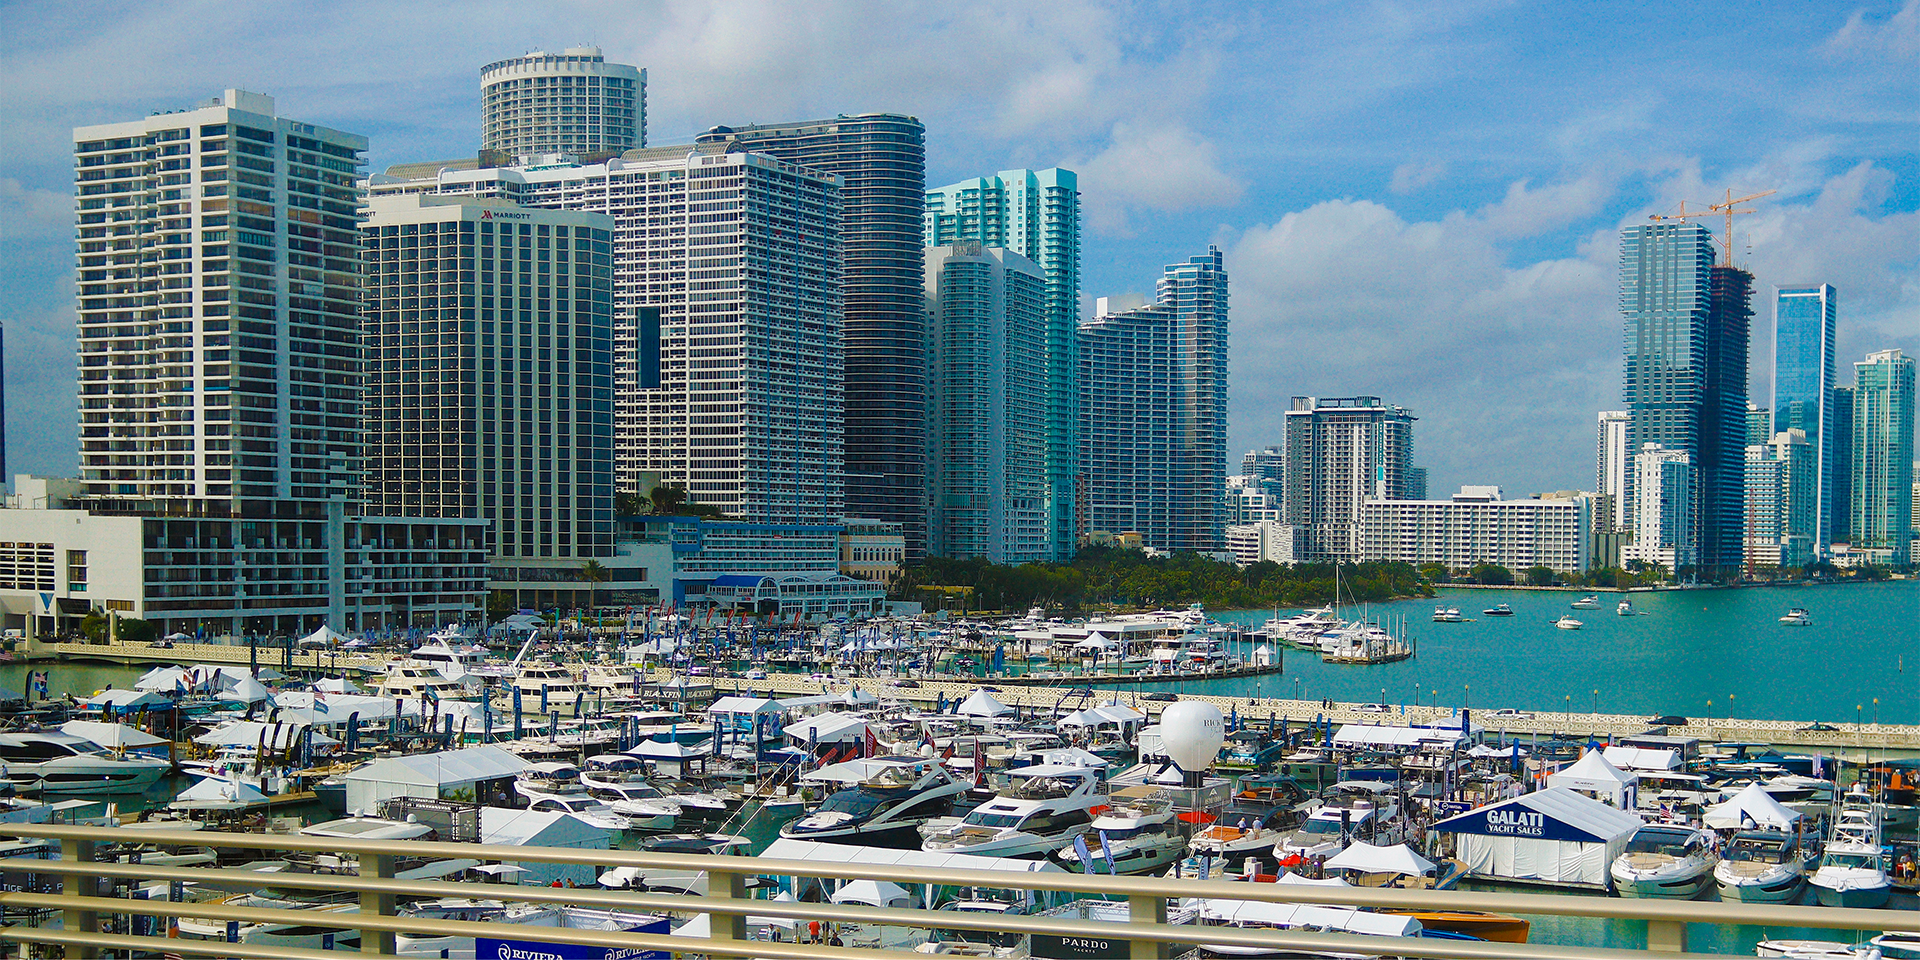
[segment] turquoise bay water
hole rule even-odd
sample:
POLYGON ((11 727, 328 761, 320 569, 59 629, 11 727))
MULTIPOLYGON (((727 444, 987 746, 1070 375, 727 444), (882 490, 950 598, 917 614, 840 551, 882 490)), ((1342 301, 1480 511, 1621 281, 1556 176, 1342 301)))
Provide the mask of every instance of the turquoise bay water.
MULTIPOLYGON (((1303 651, 1287 650, 1284 676, 1184 683, 1177 689, 1194 693, 1433 704, 1492 709, 1712 716, 1848 724, 1863 721, 1920 724, 1920 580, 1872 584, 1785 588, 1708 589, 1631 594, 1638 616, 1620 617, 1614 607, 1623 594, 1600 593, 1601 609, 1570 610, 1581 594, 1562 591, 1443 589, 1438 599, 1373 604, 1369 611, 1382 622, 1403 617, 1418 646, 1415 658, 1397 663, 1365 666, 1325 664, 1303 651), (1775 620, 1794 605, 1809 609, 1812 626, 1784 627, 1775 620), (1435 604, 1458 607, 1471 623, 1432 623, 1435 604), (1509 618, 1485 618, 1480 610, 1507 602, 1516 614, 1509 618), (1570 613, 1585 624, 1580 630, 1558 630, 1551 621, 1570 613)), ((1258 626, 1273 614, 1271 610, 1216 613, 1224 621, 1258 626)))

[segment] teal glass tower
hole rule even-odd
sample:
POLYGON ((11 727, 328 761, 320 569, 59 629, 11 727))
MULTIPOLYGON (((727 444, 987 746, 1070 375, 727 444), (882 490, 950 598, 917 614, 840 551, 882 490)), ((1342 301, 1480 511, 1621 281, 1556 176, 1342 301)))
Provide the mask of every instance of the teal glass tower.
POLYGON ((1072 171, 1056 168, 1041 170, 1012 170, 927 191, 924 241, 929 248, 968 242, 1010 250, 1039 266, 1045 277, 1044 367, 1046 505, 1052 559, 1070 561, 1076 549, 1076 478, 1079 473, 1078 391, 1075 385, 1080 284, 1081 218, 1077 175, 1072 171))
POLYGON ((1853 409, 1851 547, 1874 563, 1900 566, 1911 561, 1913 457, 1915 410, 1915 361, 1896 348, 1869 354, 1865 360, 1854 364, 1856 378, 1853 409))
POLYGON ((1698 545, 1697 563, 1705 577, 1735 576, 1745 560, 1743 542, 1748 348, 1750 331, 1751 274, 1715 262, 1715 244, 1707 227, 1689 223, 1659 222, 1624 229, 1619 253, 1620 301, 1625 336, 1624 398, 1629 411, 1628 450, 1639 450, 1649 443, 1687 453, 1693 467, 1683 522, 1692 527, 1686 541, 1698 545))
POLYGON ((1806 434, 1816 480, 1813 510, 1816 517, 1815 554, 1825 556, 1835 534, 1830 525, 1834 487, 1833 407, 1836 372, 1837 290, 1830 284, 1778 288, 1775 299, 1775 324, 1773 430, 1782 432, 1798 428, 1806 434))

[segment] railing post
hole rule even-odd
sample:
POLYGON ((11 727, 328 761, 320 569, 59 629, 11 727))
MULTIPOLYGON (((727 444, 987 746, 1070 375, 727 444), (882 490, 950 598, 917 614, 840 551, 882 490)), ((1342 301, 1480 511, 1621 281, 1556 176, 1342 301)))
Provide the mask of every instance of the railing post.
MULTIPOLYGON (((1167 921, 1167 898, 1160 896, 1133 895, 1129 897, 1129 922, 1133 924, 1149 924, 1164 925, 1167 921)), ((1169 955, 1170 944, 1155 940, 1130 939, 1130 960, 1165 960, 1169 955)))
POLYGON ((1648 920, 1648 950, 1676 952, 1686 952, 1688 948, 1687 924, 1683 921, 1675 920, 1648 920))
MULTIPOLYGON (((709 897, 725 899, 745 899, 746 891, 744 874, 728 871, 709 871, 709 897)), ((710 939, 718 941, 736 941, 746 939, 746 919, 744 914, 725 914, 713 913, 709 915, 710 939)))
MULTIPOLYGON (((362 878, 392 879, 394 875, 394 856, 389 854, 360 854, 358 875, 362 878)), ((395 935, 393 931, 380 931, 362 927, 361 932, 361 953, 390 956, 396 952, 395 935)), ((395 914, 395 898, 392 893, 365 891, 360 893, 360 915, 390 917, 395 914)))
MULTIPOLYGON (((74 874, 63 874, 61 878, 61 894, 65 897, 93 897, 98 895, 100 881, 97 877, 74 874)), ((94 910, 80 909, 65 909, 62 914, 64 930, 93 933, 99 930, 98 914, 94 910)), ((62 859, 71 863, 91 863, 95 861, 96 846, 93 841, 73 839, 61 839, 62 859)), ((74 945, 69 948, 66 955, 71 958, 96 958, 100 956, 97 947, 74 945)))

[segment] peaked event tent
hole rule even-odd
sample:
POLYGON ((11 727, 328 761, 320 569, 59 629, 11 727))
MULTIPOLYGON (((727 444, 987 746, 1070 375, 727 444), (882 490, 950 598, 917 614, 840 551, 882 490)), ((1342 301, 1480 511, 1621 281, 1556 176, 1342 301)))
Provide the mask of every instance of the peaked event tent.
POLYGON ((1615 767, 1597 750, 1588 750, 1580 760, 1566 769, 1550 774, 1547 779, 1548 787, 1563 787, 1604 798, 1609 803, 1620 810, 1632 810, 1636 804, 1638 775, 1615 767))
POLYGON ((1758 783, 1752 783, 1732 798, 1706 810, 1703 815, 1703 825, 1715 829, 1740 829, 1750 824, 1758 827, 1792 831, 1795 822, 1801 819, 1801 814, 1782 805, 1758 783))
POLYGON ((1017 712, 1015 708, 1000 701, 984 690, 977 690, 957 707, 955 711, 958 715, 974 717, 998 717, 1011 715, 1017 712))
POLYGON ((1435 864, 1414 852, 1405 844, 1378 846, 1357 839, 1347 848, 1325 862, 1326 869, 1350 869, 1369 874, 1395 874, 1418 877, 1433 869, 1435 864))
POLYGON ((1565 787, 1558 786, 1484 806, 1434 824, 1430 831, 1456 835, 1455 854, 1475 876, 1581 885, 1602 889, 1607 885, 1609 865, 1624 849, 1626 842, 1643 823, 1642 818, 1565 787))
POLYGON ((81 720, 70 720, 60 725, 60 732, 83 738, 102 747, 122 750, 169 744, 168 740, 135 729, 119 723, 81 720))

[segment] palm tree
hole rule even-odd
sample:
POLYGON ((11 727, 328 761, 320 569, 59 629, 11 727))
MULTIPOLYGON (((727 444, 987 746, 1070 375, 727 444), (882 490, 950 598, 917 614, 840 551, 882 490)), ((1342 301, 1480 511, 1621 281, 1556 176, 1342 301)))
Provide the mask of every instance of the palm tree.
MULTIPOLYGON (((594 610, 597 606, 597 584, 606 582, 610 580, 610 571, 596 559, 588 559, 582 565, 579 572, 579 578, 589 584, 589 596, 588 615, 592 616, 594 610)), ((591 633, 590 625, 588 629, 589 637, 591 633)))

